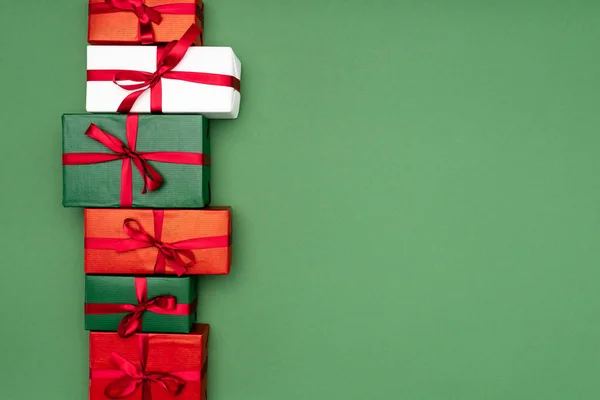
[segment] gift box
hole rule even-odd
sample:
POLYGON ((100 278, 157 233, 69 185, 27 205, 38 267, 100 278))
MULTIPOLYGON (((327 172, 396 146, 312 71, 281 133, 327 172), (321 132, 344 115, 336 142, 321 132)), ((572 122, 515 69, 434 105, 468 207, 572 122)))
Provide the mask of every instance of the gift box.
POLYGON ((121 338, 117 333, 105 332, 90 332, 89 341, 90 372, 89 387, 89 400, 110 400, 123 398, 129 400, 191 400, 206 399, 207 346, 208 342, 209 324, 196 324, 190 334, 168 334, 138 333, 126 338, 121 338))
POLYGON ((240 84, 241 64, 231 48, 227 47, 190 47, 199 31, 193 25, 180 40, 165 48, 154 46, 87 46, 87 81, 86 108, 88 112, 185 113, 200 113, 209 118, 234 119, 238 116, 240 100, 240 84))
POLYGON ((84 231, 85 236, 84 263, 85 274, 123 274, 134 275, 167 274, 188 275, 211 274, 228 274, 230 269, 231 253, 230 243, 231 225, 231 210, 227 208, 212 208, 204 210, 152 210, 130 209, 86 209, 84 213, 84 231))
POLYGON ((67 207, 99 207, 202 208, 209 204, 210 198, 209 184, 210 178, 210 151, 207 120, 199 115, 172 115, 64 114, 63 119, 63 205, 67 207))
MULTIPOLYGON (((138 44, 167 43, 180 38, 192 23, 203 29, 203 5, 202 0, 89 0, 88 21, 88 43, 93 44, 138 44)), ((202 35, 196 41, 195 45, 202 45, 202 35)))
POLYGON ((196 300, 197 296, 196 287, 196 277, 145 277, 85 275, 85 330, 102 331, 116 331, 122 337, 127 337, 137 332, 170 333, 189 333, 195 320, 196 300))

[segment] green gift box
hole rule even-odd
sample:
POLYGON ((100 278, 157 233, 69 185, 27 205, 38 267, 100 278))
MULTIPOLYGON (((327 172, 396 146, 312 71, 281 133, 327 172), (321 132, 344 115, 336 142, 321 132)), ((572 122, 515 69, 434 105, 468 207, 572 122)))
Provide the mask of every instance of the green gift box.
POLYGON ((96 331, 117 331, 122 337, 127 337, 137 332, 164 333, 189 333, 195 320, 196 300, 197 296, 196 285, 196 277, 146 277, 85 275, 85 329, 96 331))
POLYGON ((129 207, 152 208, 202 208, 210 204, 210 149, 208 137, 208 120, 200 115, 76 114, 64 114, 63 119, 63 205, 67 207, 108 208, 129 207))

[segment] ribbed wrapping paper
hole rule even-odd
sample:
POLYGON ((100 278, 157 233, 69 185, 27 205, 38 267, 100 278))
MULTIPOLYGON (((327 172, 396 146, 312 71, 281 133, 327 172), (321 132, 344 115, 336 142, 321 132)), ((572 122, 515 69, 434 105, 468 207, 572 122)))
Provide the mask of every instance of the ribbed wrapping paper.
MULTIPOLYGON (((180 371, 197 371, 199 376, 207 368, 209 324, 195 324, 190 334, 141 334, 148 337, 146 372, 172 373, 180 371)), ((130 361, 136 366, 140 366, 139 341, 139 333, 127 338, 121 338, 117 333, 107 332, 90 332, 89 339, 89 363, 90 371, 89 400, 109 400, 105 393, 105 387, 116 378, 100 379, 94 378, 94 373, 101 370, 108 371, 113 370, 117 378, 119 374, 110 360, 112 352, 116 353, 130 361)), ((206 400, 206 372, 201 380, 186 382, 179 395, 175 397, 166 391, 158 383, 149 383, 153 400, 206 400)), ((142 400, 142 391, 139 387, 134 393, 124 398, 126 400, 142 400)))
MULTIPOLYGON (((132 193, 133 207, 152 208, 202 208, 209 204, 210 165, 195 165, 148 161, 160 173, 164 181, 163 185, 156 191, 142 194, 143 181, 138 170, 132 165, 133 188, 132 193)), ((200 153, 210 159, 210 145, 208 137, 208 121, 201 115, 138 115, 137 152, 185 152, 200 153)), ((82 165, 63 165, 63 205, 69 207, 120 207, 120 197, 122 181, 122 160, 82 165)), ((64 114, 63 119, 63 154, 76 153, 98 153, 113 154, 107 147, 86 135, 86 131, 92 123, 126 144, 126 115, 114 114, 64 114)))
MULTIPOLYGON (((126 304, 135 306, 139 304, 136 295, 136 280, 133 276, 93 275, 85 275, 85 297, 86 305, 97 305, 126 304)), ((146 280, 147 295, 148 299, 167 295, 176 297, 177 305, 195 305, 197 294, 196 286, 197 280, 195 276, 185 277, 163 277, 150 276, 142 278, 146 280)), ((195 309, 190 309, 190 313, 186 315, 177 315, 156 313, 151 311, 145 311, 142 316, 142 332, 163 333, 189 333, 195 320, 195 309)), ((85 330, 116 332, 121 320, 129 313, 91 313, 86 310, 85 319, 85 330)))
MULTIPOLYGON (((128 239, 123 228, 124 221, 129 218, 137 220, 151 235, 154 231, 154 210, 129 209, 86 209, 84 213, 84 231, 86 246, 84 253, 84 266, 86 274, 135 274, 146 275, 153 274, 158 252, 156 247, 143 248, 120 253, 112 249, 94 249, 88 246, 88 242, 99 238, 116 239, 128 239)), ((164 219, 161 240, 166 243, 170 243, 199 238, 230 237, 231 233, 231 208, 210 208, 203 210, 164 210, 164 219)), ((225 246, 193 250, 196 261, 195 265, 187 269, 186 275, 213 274, 228 274, 230 270, 231 256, 230 238, 225 246)), ((166 274, 174 274, 173 270, 168 264, 166 270, 166 274)))
MULTIPOLYGON (((135 13, 128 11, 88 14, 88 43, 93 44, 108 44, 133 45, 139 43, 138 27, 139 21, 135 13)), ((179 39, 192 23, 203 29, 204 22, 201 14, 196 13, 180 15, 166 13, 162 13, 162 20, 160 24, 151 23, 155 43, 166 43, 179 39)), ((144 0, 144 4, 149 7, 176 4, 195 4, 199 10, 203 9, 203 0, 144 0)), ((105 3, 105 0, 89 0, 89 4, 105 3)), ((201 46, 203 42, 202 36, 194 43, 201 46)))

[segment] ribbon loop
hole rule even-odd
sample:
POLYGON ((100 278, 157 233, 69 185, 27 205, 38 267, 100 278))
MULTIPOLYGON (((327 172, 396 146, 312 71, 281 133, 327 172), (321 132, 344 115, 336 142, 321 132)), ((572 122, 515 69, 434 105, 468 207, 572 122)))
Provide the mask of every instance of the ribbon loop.
POLYGON ((140 71, 131 71, 123 70, 125 71, 120 71, 114 74, 113 83, 126 90, 136 90, 149 87, 156 84, 159 78, 156 74, 140 71), (119 83, 122 81, 127 81, 138 82, 140 83, 127 84, 119 83))
POLYGON ((179 378, 172 375, 162 373, 158 374, 154 373, 148 375, 148 379, 161 385, 166 391, 175 396, 179 395, 185 384, 185 381, 179 378))
POLYGON ((174 69, 184 57, 188 49, 202 32, 196 25, 191 25, 179 41, 175 41, 168 44, 157 61, 157 68, 155 72, 151 74, 146 72, 132 71, 127 71, 120 73, 115 73, 113 81, 122 88, 128 90, 135 90, 124 99, 117 110, 120 113, 126 113, 130 112, 134 104, 144 91, 151 89, 160 83, 164 75, 174 69), (124 85, 116 82, 122 80, 129 80, 140 83, 124 85))
MULTIPOLYGON (((140 385, 144 386, 142 393, 142 400, 151 400, 152 396, 148 384, 151 382, 157 383, 172 395, 177 396, 181 391, 186 383, 183 379, 167 373, 151 372, 145 371, 144 362, 139 366, 135 365, 130 361, 113 351, 110 357, 110 362, 125 375, 108 384, 105 389, 105 396, 111 399, 115 399, 126 398, 135 392, 140 385)), ((147 349, 144 345, 140 355, 143 361, 147 355, 147 349)))
POLYGON ((100 129, 99 127, 92 123, 86 132, 86 135, 102 144, 110 150, 123 158, 131 161, 137 168, 143 180, 144 184, 142 194, 147 193, 147 190, 154 191, 158 189, 162 185, 163 181, 162 177, 158 171, 152 167, 143 155, 135 151, 135 143, 131 143, 131 147, 129 147, 119 139, 112 135, 100 129))
POLYGON ((126 338, 141 330, 141 326, 143 318, 143 314, 147 311, 153 312, 174 310, 177 306, 177 301, 176 297, 169 295, 161 295, 163 296, 158 296, 150 300, 142 301, 136 306, 133 311, 125 316, 118 325, 117 331, 120 336, 126 338))
POLYGON ((138 241, 145 241, 154 246, 156 242, 155 238, 146 231, 143 227, 140 222, 133 218, 128 218, 124 220, 123 227, 124 233, 132 239, 138 241))

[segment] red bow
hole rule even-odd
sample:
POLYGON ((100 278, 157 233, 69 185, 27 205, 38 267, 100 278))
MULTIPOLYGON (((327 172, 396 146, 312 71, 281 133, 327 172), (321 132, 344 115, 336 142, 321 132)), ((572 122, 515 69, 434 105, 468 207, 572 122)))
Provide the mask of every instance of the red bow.
POLYGON ((136 297, 138 302, 138 306, 130 305, 124 305, 123 310, 131 312, 120 321, 117 331, 121 337, 130 337, 133 333, 141 331, 143 314, 147 311, 153 312, 174 311, 177 306, 177 301, 176 297, 169 295, 161 295, 149 300, 147 290, 147 282, 146 278, 140 277, 135 278, 136 297))
POLYGON ((139 21, 139 36, 142 44, 149 44, 154 42, 151 22, 158 24, 162 21, 162 17, 161 13, 152 8, 147 6, 140 0, 107 0, 107 3, 114 8, 125 11, 132 11, 137 17, 139 21))
POLYGON ((191 25, 179 41, 173 41, 164 48, 157 47, 157 66, 156 71, 152 73, 143 71, 125 70, 87 70, 87 81, 111 81, 122 88, 133 92, 127 95, 118 107, 117 112, 122 113, 130 112, 136 101, 146 90, 151 89, 151 112, 157 113, 162 111, 162 87, 161 82, 162 78, 181 80, 196 83, 219 86, 231 87, 238 91, 240 90, 240 80, 234 76, 218 74, 198 72, 172 71, 184 57, 187 51, 202 31, 195 25, 191 25), (140 82, 133 84, 123 84, 118 81, 129 81, 140 82))
POLYGON ((110 362, 119 370, 125 374, 124 376, 115 380, 106 386, 105 391, 106 398, 114 399, 118 399, 127 397, 134 393, 141 384, 142 386, 142 400, 151 400, 152 398, 150 383, 157 383, 172 395, 177 396, 183 388, 186 382, 182 379, 178 377, 167 373, 151 372, 146 372, 146 362, 148 350, 148 335, 140 334, 139 339, 140 367, 139 367, 115 352, 111 353, 110 362))
POLYGON ((154 211, 154 217, 155 221, 154 225, 155 231, 154 237, 148 233, 137 220, 130 218, 124 219, 123 229, 125 233, 130 239, 117 243, 114 249, 118 252, 123 252, 150 247, 156 247, 158 250, 155 266, 155 273, 164 273, 166 264, 170 265, 178 276, 183 275, 188 268, 192 267, 196 262, 195 256, 193 250, 177 247, 180 242, 172 243, 161 242, 161 240, 164 212, 158 211, 154 211))
POLYGON ((142 44, 150 44, 154 43, 154 39, 152 23, 160 24, 162 20, 162 14, 176 14, 181 15, 192 14, 197 14, 202 22, 202 10, 196 4, 192 3, 167 4, 152 7, 145 5, 143 0, 105 0, 105 3, 89 3, 89 14, 98 14, 118 12, 131 12, 135 14, 138 19, 138 35, 139 39, 142 44))
POLYGON ((144 186, 141 193, 145 194, 147 190, 154 191, 158 189, 163 183, 162 176, 149 163, 144 154, 135 151, 136 144, 135 140, 128 140, 131 147, 129 147, 116 137, 98 128, 95 124, 91 124, 85 134, 89 137, 98 141, 112 151, 125 162, 132 161, 140 173, 144 182, 144 186))
POLYGON ((85 134, 89 137, 99 142, 115 154, 97 153, 73 153, 63 154, 63 165, 76 165, 100 163, 122 159, 121 180, 121 198, 120 203, 121 207, 132 207, 132 195, 133 187, 131 161, 135 165, 142 177, 144 184, 141 194, 159 189, 163 182, 163 179, 159 172, 150 165, 149 160, 162 162, 198 165, 209 165, 202 153, 164 152, 137 152, 136 147, 139 115, 131 114, 126 116, 126 134, 128 146, 116 137, 98 128, 95 124, 91 124, 85 134))
POLYGON ((156 312, 167 310, 175 310, 177 303, 175 296, 165 295, 158 296, 150 300, 143 301, 136 306, 130 305, 131 309, 126 311, 131 311, 131 313, 126 315, 121 321, 117 330, 118 334, 122 337, 128 337, 141 330, 143 314, 147 311, 156 312))

